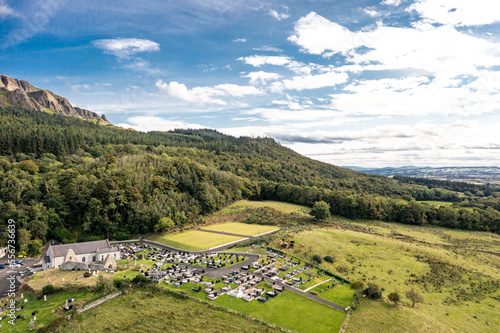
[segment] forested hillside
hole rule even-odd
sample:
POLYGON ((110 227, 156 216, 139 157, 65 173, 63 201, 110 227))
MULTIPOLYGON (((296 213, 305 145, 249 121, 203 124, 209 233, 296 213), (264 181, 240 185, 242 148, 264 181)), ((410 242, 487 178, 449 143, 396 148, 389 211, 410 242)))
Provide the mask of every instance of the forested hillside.
POLYGON ((166 230, 187 224, 202 222, 203 215, 216 211, 241 198, 278 200, 311 206, 318 200, 329 202, 333 214, 356 218, 371 218, 413 224, 438 224, 457 228, 500 231, 500 193, 498 187, 490 186, 486 189, 476 185, 456 188, 449 184, 439 184, 403 179, 399 180, 361 173, 313 160, 302 156, 268 138, 236 138, 224 135, 212 130, 182 130, 146 133, 95 124, 85 120, 18 108, 0 108, 0 191, 1 223, 5 224, 8 218, 15 219, 23 237, 20 244, 26 244, 30 239, 71 241, 102 237, 123 238, 156 230, 166 230), (436 206, 420 203, 415 200, 436 200, 454 202, 454 206, 436 206))

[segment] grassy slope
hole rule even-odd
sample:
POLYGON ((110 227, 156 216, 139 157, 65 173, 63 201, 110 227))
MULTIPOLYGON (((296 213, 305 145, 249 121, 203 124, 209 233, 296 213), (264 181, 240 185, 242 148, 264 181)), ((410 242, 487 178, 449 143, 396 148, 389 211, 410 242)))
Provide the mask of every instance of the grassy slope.
POLYGON ((109 333, 120 332, 225 332, 274 332, 275 330, 264 325, 227 312, 211 308, 205 305, 189 299, 181 299, 162 294, 158 295, 142 291, 136 291, 130 294, 118 297, 108 302, 103 306, 96 307, 86 312, 76 319, 70 322, 66 322, 59 332, 105 332, 109 333))
POLYGON ((284 213, 296 213, 302 215, 307 215, 312 208, 283 202, 273 201, 257 201, 241 200, 232 204, 218 212, 213 215, 218 216, 224 216, 232 214, 239 213, 243 212, 249 208, 253 208, 268 207, 273 208, 280 211, 284 213))
POLYGON ((30 332, 29 325, 34 316, 31 316, 32 312, 37 311, 35 315, 37 319, 35 327, 39 328, 47 325, 54 320, 65 313, 64 308, 66 299, 71 298, 75 298, 75 302, 73 304, 78 308, 82 306, 86 301, 93 299, 95 295, 90 292, 79 291, 75 292, 65 292, 47 296, 47 301, 45 302, 43 298, 39 299, 34 298, 33 294, 25 294, 28 301, 27 303, 22 303, 24 309, 16 313, 16 315, 27 316, 26 320, 22 318, 16 321, 14 326, 7 323, 8 318, 2 321, 3 326, 0 330, 2 332, 12 332, 21 333, 30 332))
MULTIPOLYGON (((500 318, 497 314, 500 307, 500 291, 493 287, 481 297, 481 289, 471 290, 471 283, 483 283, 500 280, 500 236, 490 233, 466 231, 434 227, 423 227, 364 220, 351 220, 335 217, 336 222, 331 227, 321 230, 303 231, 293 237, 297 243, 304 243, 304 248, 296 248, 295 254, 308 260, 315 254, 335 256, 335 262, 331 264, 323 262, 322 266, 352 280, 362 279, 366 282, 375 283, 385 289, 384 296, 396 290, 402 295, 403 305, 395 307, 391 304, 363 299, 357 310, 353 312, 348 321, 348 332, 400 332, 404 331, 421 332, 445 332, 449 331, 494 332, 500 330, 500 318), (430 281, 426 284, 409 282, 417 277, 427 276, 429 281, 437 276, 431 272, 430 262, 438 262, 449 268, 448 273, 437 277, 445 282, 441 288, 434 287, 430 281), (425 301, 412 308, 404 294, 411 286, 423 295, 425 301), (455 301, 460 289, 469 294, 469 300, 455 301), (459 276, 459 281, 453 281, 455 274, 459 276)), ((341 294, 332 294, 338 286, 330 291, 319 292, 324 286, 320 286, 314 289, 319 296, 333 301, 332 297, 336 297, 339 303, 347 306, 348 299, 342 300, 342 293, 352 293, 346 287, 341 294)), ((247 206, 245 202, 239 202, 234 205, 247 206)), ((279 205, 272 205, 279 210, 279 205)))

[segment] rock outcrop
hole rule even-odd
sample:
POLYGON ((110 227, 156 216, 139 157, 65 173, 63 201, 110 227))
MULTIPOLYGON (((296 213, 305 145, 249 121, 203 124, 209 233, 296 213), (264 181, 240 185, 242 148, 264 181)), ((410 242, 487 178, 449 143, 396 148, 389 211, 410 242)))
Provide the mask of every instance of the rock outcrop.
POLYGON ((107 118, 89 110, 73 107, 69 101, 65 98, 55 94, 48 90, 44 90, 33 86, 29 82, 12 78, 4 75, 0 75, 0 106, 14 106, 48 112, 90 120, 96 120, 102 124, 110 124, 107 118))

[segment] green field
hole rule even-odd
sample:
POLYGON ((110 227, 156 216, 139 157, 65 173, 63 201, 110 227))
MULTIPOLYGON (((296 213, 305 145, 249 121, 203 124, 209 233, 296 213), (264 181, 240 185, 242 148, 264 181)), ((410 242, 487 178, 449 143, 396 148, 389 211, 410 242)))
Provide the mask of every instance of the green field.
POLYGON ((65 321, 57 332, 72 332, 90 333, 99 332, 116 333, 129 332, 133 333, 146 332, 273 332, 278 331, 260 323, 249 320, 241 316, 229 313, 223 310, 215 309, 190 299, 177 298, 167 294, 150 292, 138 290, 130 294, 117 297, 96 308, 91 309, 80 315, 77 319, 70 321, 65 321))
MULTIPOLYGON (((0 330, 0 332, 14 332, 19 333, 30 332, 29 325, 30 321, 36 316, 37 319, 35 325, 37 329, 47 325, 65 313, 63 308, 65 305, 66 299, 73 298, 76 300, 72 304, 79 309, 86 301, 93 299, 95 295, 90 292, 86 293, 82 291, 72 292, 63 292, 52 295, 48 295, 46 303, 43 299, 36 299, 33 294, 29 294, 25 291, 24 293, 29 302, 19 304, 19 308, 22 304, 25 308, 15 314, 21 316, 21 318, 15 321, 15 326, 13 326, 6 321, 11 319, 5 319, 1 322, 3 326, 0 330), (36 312, 35 316, 30 316, 35 310, 36 312), (28 318, 23 319, 24 315, 28 318)), ((19 296, 22 293, 18 292, 19 296)))
POLYGON ((211 225, 200 228, 206 230, 219 231, 237 234, 249 236, 255 236, 267 232, 279 229, 275 226, 259 225, 253 224, 249 224, 234 222, 211 225))
MULTIPOLYGON (((321 266, 350 280, 363 280, 366 284, 373 283, 383 289, 384 301, 374 301, 362 299, 360 306, 353 312, 348 321, 347 332, 373 332, 377 331, 392 332, 441 332, 445 331, 468 332, 496 332, 500 330, 500 318, 497 313, 500 306, 500 236, 491 233, 463 231, 434 227, 423 227, 373 221, 353 220, 335 218, 335 228, 328 228, 299 232, 293 235, 293 240, 306 246, 295 249, 293 254, 310 261, 314 254, 334 256, 334 264, 323 262, 321 266), (413 308, 404 293, 412 287, 424 297, 424 302, 418 304, 413 308), (402 295, 402 303, 396 308, 385 299, 388 294, 395 291, 402 295)), ((318 296, 329 298, 330 291, 325 291, 318 296)), ((346 300, 342 305, 348 305, 346 300)))
POLYGON ((450 206, 454 204, 450 202, 438 201, 420 201, 418 202, 426 203, 431 205, 442 206, 450 206))
POLYGON ((148 236, 148 239, 162 243, 171 246, 182 249, 195 251, 198 250, 204 250, 243 239, 245 238, 235 236, 225 235, 206 232, 195 230, 175 234, 165 235, 154 235, 148 236))
POLYGON ((232 297, 228 295, 224 295, 212 301, 208 301, 204 292, 196 293, 190 290, 196 283, 188 283, 178 288, 169 285, 161 284, 166 288, 174 290, 187 292, 194 297, 204 301, 213 303, 225 308, 231 309, 243 314, 297 332, 337 332, 340 328, 343 321, 345 319, 346 313, 329 307, 313 300, 309 299, 287 290, 264 304, 255 300, 248 302, 242 299, 232 297))
POLYGON ((296 213, 302 215, 308 215, 311 209, 311 208, 303 206, 282 202, 274 201, 257 201, 241 200, 232 204, 227 207, 216 213, 216 215, 227 215, 242 212, 249 208, 256 208, 267 207, 272 208, 284 213, 296 213))

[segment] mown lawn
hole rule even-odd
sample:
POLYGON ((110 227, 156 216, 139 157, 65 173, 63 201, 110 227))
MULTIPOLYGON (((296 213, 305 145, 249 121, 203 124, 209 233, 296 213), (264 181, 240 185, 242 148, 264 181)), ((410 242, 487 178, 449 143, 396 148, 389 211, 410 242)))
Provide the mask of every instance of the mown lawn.
POLYGON ((188 283, 178 288, 169 285, 161 284, 166 288, 174 290, 187 292, 194 297, 227 308, 263 321, 275 324, 279 326, 293 331, 314 333, 319 332, 337 332, 346 316, 345 312, 339 311, 317 302, 301 296, 291 291, 287 290, 264 304, 256 300, 249 302, 228 295, 224 295, 212 301, 208 300, 205 292, 196 293, 190 290, 194 286, 198 285, 194 283, 188 283))
POLYGON ((148 237, 148 239, 162 243, 171 246, 182 249, 195 251, 198 250, 204 250, 215 247, 235 241, 244 239, 243 237, 231 236, 205 232, 196 230, 192 230, 176 234, 164 235, 152 235, 148 237))
POLYGON ((275 226, 262 225, 241 223, 235 222, 230 222, 226 223, 218 224, 202 227, 201 229, 205 230, 209 230, 225 232, 243 235, 250 236, 255 236, 267 232, 280 229, 275 226))
POLYGON ((242 212, 249 208, 254 208, 269 207, 275 209, 284 213, 296 213, 302 215, 308 215, 311 209, 310 207, 302 206, 283 202, 273 201, 257 201, 241 200, 232 204, 227 207, 216 213, 218 215, 227 215, 242 212))

